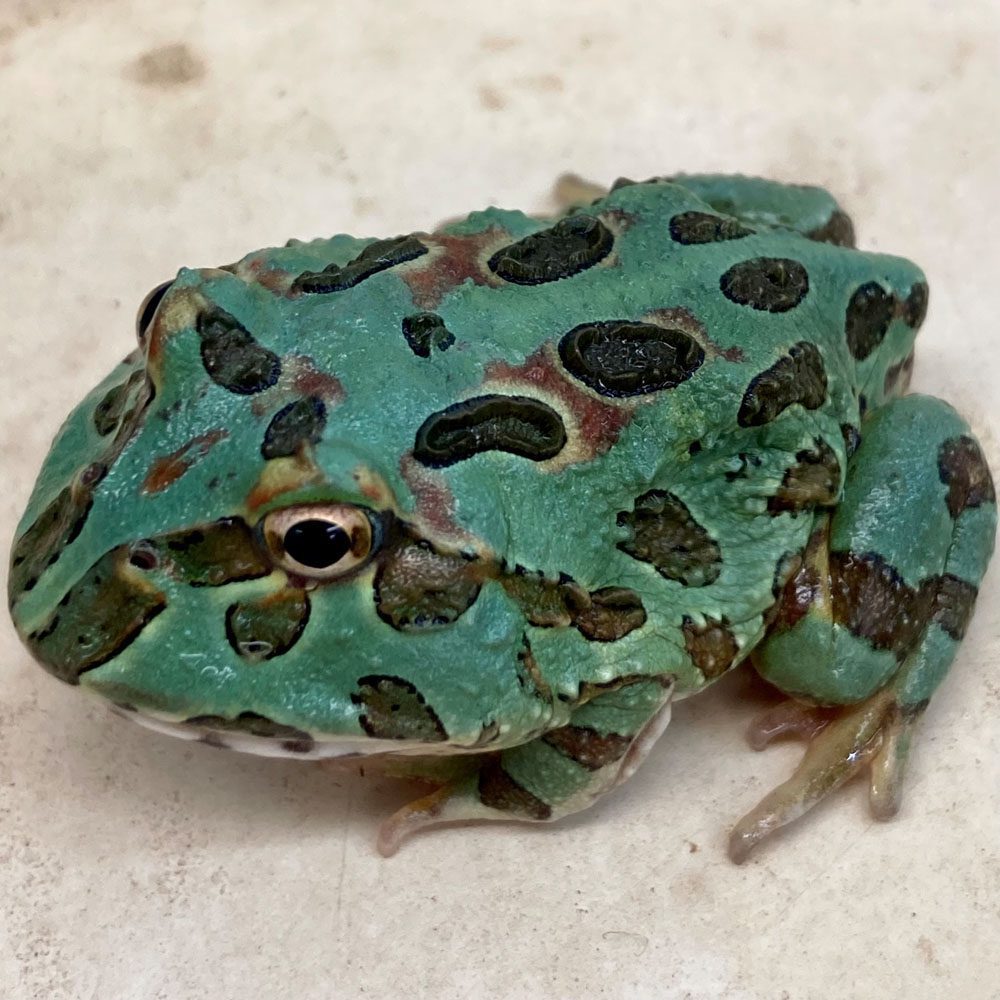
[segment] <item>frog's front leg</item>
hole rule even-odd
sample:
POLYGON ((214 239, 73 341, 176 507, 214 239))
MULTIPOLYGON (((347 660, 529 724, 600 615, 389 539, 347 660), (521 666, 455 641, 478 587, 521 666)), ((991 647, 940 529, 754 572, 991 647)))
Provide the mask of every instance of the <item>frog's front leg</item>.
POLYGON ((948 669, 963 636, 994 541, 996 521, 995 491, 982 451, 966 425, 948 405, 930 397, 905 396, 876 411, 863 425, 863 441, 850 462, 843 500, 834 515, 821 517, 800 567, 788 581, 767 638, 754 657, 760 674, 795 699, 765 714, 751 729, 751 742, 757 749, 786 732, 809 738, 809 748, 795 773, 735 826, 729 854, 738 862, 766 835, 796 818, 866 765, 870 767, 870 802, 875 818, 888 818, 898 809, 901 780, 914 725, 948 669))
POLYGON ((583 809, 632 774, 669 721, 673 679, 668 677, 633 677, 617 683, 612 689, 603 689, 573 711, 569 724, 552 730, 525 744, 483 756, 472 773, 443 785, 434 792, 404 807, 382 825, 377 845, 381 854, 391 856, 406 837, 423 828, 462 821, 511 820, 535 822, 552 821, 583 809))

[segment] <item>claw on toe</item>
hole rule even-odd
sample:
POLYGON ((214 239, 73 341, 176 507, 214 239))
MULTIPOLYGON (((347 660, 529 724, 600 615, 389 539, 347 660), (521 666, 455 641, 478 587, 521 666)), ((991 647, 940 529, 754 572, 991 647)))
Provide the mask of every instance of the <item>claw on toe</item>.
POLYGON ((807 736, 811 741, 792 777, 771 792, 734 826, 729 841, 729 857, 740 864, 758 843, 774 831, 798 818, 867 765, 871 764, 870 802, 873 813, 879 819, 889 818, 898 808, 901 781, 913 720, 903 716, 890 691, 884 690, 860 704, 839 712, 823 709, 814 709, 792 702, 780 705, 766 713, 753 724, 749 737, 751 745, 759 749, 778 736, 788 733, 807 736))

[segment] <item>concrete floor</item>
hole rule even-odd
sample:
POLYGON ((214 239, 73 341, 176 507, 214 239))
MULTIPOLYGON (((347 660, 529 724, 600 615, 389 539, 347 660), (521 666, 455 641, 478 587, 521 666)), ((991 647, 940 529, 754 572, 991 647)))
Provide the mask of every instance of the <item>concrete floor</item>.
MULTIPOLYGON (((995 0, 780 3, 564 0, 481 3, 225 0, 0 0, 0 298, 4 492, 1 537, 10 538, 43 455, 66 410, 131 347, 134 309, 144 292, 184 264, 213 265, 292 235, 403 233, 490 203, 545 211, 553 177, 569 169, 598 180, 683 171, 733 170, 828 185, 856 217, 863 247, 908 254, 927 268, 933 293, 914 385, 960 404, 1000 470, 997 328, 1000 12, 995 0)), ((875 825, 855 783, 737 869, 724 858, 726 827, 790 770, 800 750, 791 744, 753 755, 741 733, 763 696, 740 674, 681 706, 646 766, 629 784, 587 814, 548 830, 494 825, 421 836, 385 862, 371 848, 378 821, 407 795, 398 785, 171 741, 118 720, 33 666, 5 621, 0 709, 0 995, 9 1000, 478 997, 627 998, 1000 997, 1000 925, 1000 601, 993 571, 954 671, 927 713, 899 819, 875 825)))

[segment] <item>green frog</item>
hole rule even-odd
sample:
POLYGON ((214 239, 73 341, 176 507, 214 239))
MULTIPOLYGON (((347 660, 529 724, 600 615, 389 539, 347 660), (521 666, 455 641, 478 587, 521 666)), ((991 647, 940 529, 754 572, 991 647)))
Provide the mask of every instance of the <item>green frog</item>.
POLYGON ((667 724, 673 701, 699 692, 745 660, 788 697, 751 726, 755 748, 783 735, 809 741, 799 768, 734 826, 729 855, 739 862, 770 832, 793 820, 863 768, 876 818, 894 814, 914 727, 959 649, 994 542, 995 491, 980 444, 948 403, 906 391, 929 290, 920 269, 905 259, 855 250, 852 221, 823 189, 742 177, 695 175, 621 182, 547 219, 490 207, 435 230, 382 239, 337 236, 257 251, 228 267, 185 270, 150 293, 137 314, 138 347, 68 416, 45 462, 12 547, 9 602, 20 636, 47 671, 154 729, 221 747, 304 759, 378 757, 436 784, 382 826, 378 847, 388 855, 414 830, 459 820, 551 821, 585 808, 633 774, 667 724))

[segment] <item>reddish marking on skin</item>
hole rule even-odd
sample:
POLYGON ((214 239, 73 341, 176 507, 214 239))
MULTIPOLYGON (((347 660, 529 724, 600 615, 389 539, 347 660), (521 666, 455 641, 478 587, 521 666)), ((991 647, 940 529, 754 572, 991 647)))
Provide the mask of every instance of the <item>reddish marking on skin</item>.
POLYGON ((537 387, 557 398, 572 415, 579 430, 580 443, 588 450, 588 458, 607 452, 617 441, 621 431, 631 421, 634 408, 627 403, 613 404, 597 399, 571 381, 556 362, 552 352, 543 345, 519 366, 513 366, 503 361, 492 362, 486 369, 484 382, 500 382, 512 388, 537 387))
POLYGON ((285 269, 276 267, 265 250, 258 254, 239 262, 233 266, 233 273, 249 284, 256 283, 277 295, 286 295, 294 279, 293 275, 285 269))
POLYGON ((312 358, 305 356, 293 356, 285 362, 291 370, 292 374, 291 382, 299 394, 319 397, 329 404, 338 404, 343 402, 346 394, 342 384, 338 378, 316 368, 312 358))
POLYGON ((448 537, 464 536, 465 532, 454 522, 454 498, 443 477, 440 472, 428 469, 413 459, 412 452, 408 451, 401 456, 399 465, 402 478, 413 494, 416 502, 416 513, 423 523, 441 538, 448 537))
POLYGON ((340 379, 317 368, 312 358, 305 355, 290 355, 282 358, 282 373, 276 386, 269 390, 254 397, 251 403, 251 409, 258 418, 274 412, 276 405, 307 396, 312 396, 322 399, 330 408, 344 401, 346 394, 340 379))
POLYGON ((479 285, 491 285, 491 276, 485 264, 490 252, 510 241, 509 234, 498 227, 492 226, 482 232, 468 235, 431 234, 421 237, 421 241, 430 248, 430 253, 418 259, 399 273, 410 289, 415 306, 424 310, 435 309, 447 293, 467 280, 479 285))
POLYGON ((142 494, 154 494, 166 489, 179 479, 195 464, 206 456, 213 446, 221 440, 229 436, 228 431, 219 429, 197 436, 175 451, 154 461, 145 479, 141 490, 142 494))

